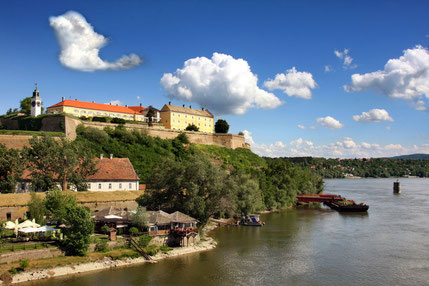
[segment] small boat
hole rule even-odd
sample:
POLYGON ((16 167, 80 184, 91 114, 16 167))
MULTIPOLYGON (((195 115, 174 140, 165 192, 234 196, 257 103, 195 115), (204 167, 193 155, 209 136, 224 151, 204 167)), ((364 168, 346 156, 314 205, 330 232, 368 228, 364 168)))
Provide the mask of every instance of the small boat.
POLYGON ((264 224, 264 223, 260 221, 259 215, 255 214, 252 214, 241 218, 239 224, 245 226, 263 226, 264 224))
POLYGON ((341 201, 331 202, 326 202, 325 204, 330 207, 330 208, 339 212, 366 212, 369 208, 369 206, 363 203, 357 204, 354 201, 350 200, 345 200, 341 201))

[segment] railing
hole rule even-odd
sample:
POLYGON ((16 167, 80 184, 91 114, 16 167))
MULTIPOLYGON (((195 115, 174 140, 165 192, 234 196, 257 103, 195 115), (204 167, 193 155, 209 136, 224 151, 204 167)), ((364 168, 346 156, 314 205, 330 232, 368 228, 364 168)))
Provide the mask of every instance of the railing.
POLYGON ((152 260, 152 258, 139 246, 137 241, 136 241, 130 236, 128 240, 129 247, 132 247, 138 252, 147 260, 152 260))

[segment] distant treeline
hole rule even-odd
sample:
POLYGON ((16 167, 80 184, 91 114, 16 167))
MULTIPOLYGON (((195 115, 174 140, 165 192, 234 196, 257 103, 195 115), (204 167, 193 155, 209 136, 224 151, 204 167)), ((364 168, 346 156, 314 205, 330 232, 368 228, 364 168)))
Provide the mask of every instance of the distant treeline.
POLYGON ((384 158, 358 159, 331 159, 308 157, 290 157, 288 158, 279 158, 276 160, 283 160, 304 168, 309 168, 325 178, 343 178, 351 175, 356 177, 372 177, 376 178, 381 177, 403 177, 408 176, 429 177, 429 160, 419 159, 388 159, 384 158))

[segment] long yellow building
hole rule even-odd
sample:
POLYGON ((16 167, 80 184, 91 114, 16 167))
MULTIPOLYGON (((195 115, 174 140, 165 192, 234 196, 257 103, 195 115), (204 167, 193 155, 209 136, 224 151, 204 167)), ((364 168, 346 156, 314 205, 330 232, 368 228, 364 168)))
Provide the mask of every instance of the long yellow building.
POLYGON ((202 110, 194 109, 190 106, 189 108, 182 106, 183 107, 171 105, 170 103, 165 105, 161 110, 160 114, 161 120, 160 122, 164 125, 166 129, 179 130, 185 130, 187 126, 193 124, 198 127, 200 132, 210 133, 214 133, 214 116, 207 110, 203 108, 202 110))

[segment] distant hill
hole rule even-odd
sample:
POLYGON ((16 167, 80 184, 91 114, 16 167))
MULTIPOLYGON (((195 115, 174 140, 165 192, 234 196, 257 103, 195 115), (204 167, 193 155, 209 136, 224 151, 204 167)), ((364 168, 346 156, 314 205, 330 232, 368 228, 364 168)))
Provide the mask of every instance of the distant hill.
POLYGON ((429 159, 429 154, 410 154, 408 155, 404 155, 392 157, 387 158, 389 159, 429 159))

